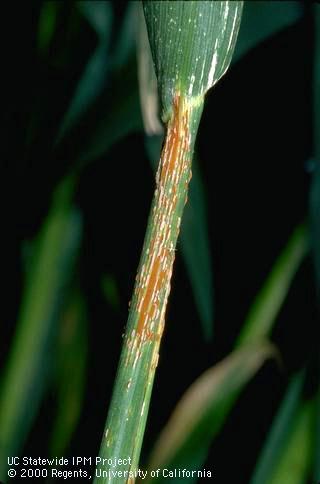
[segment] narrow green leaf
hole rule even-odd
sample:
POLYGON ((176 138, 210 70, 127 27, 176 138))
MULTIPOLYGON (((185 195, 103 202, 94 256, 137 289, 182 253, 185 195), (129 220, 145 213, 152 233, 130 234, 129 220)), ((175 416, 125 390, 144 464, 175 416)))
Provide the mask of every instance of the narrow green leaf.
POLYGON ((75 255, 79 244, 81 232, 81 221, 79 213, 73 207, 71 202, 74 180, 66 177, 55 192, 51 208, 39 235, 31 267, 26 282, 17 327, 7 365, 1 385, 0 412, 0 479, 6 479, 7 456, 18 455, 34 420, 46 386, 51 369, 52 345, 56 335, 57 325, 57 320, 63 305, 63 296, 71 277, 75 255))
POLYGON ((84 395, 88 346, 87 323, 85 316, 86 312, 83 297, 78 289, 73 295, 62 316, 60 324, 60 333, 58 339, 57 372, 56 376, 57 396, 57 412, 52 427, 52 433, 49 445, 49 455, 53 456, 64 456, 78 421, 81 412, 84 395))
POLYGON ((127 63, 134 52, 135 44, 137 15, 137 11, 140 3, 140 1, 129 1, 126 5, 126 9, 123 16, 121 25, 119 33, 116 40, 114 49, 111 53, 111 58, 113 70, 117 71, 121 70, 126 63, 127 63))
POLYGON ((53 0, 48 0, 43 2, 42 7, 40 13, 38 33, 38 46, 41 53, 45 52, 48 48, 52 39, 55 30, 58 10, 58 3, 53 0))
MULTIPOLYGON (((257 297, 238 342, 239 350, 243 349, 245 355, 248 347, 259 348, 271 330, 294 275, 306 252, 308 246, 305 228, 301 226, 296 229, 287 246, 281 254, 265 284, 257 297), (280 296, 277 295, 280 290, 280 296)), ((187 465, 185 461, 189 460, 189 467, 194 470, 200 469, 206 456, 206 447, 198 444, 204 434, 204 443, 208 437, 208 426, 202 424, 201 418, 211 418, 215 425, 210 427, 212 440, 222 426, 237 398, 239 391, 234 394, 228 390, 229 376, 225 375, 221 383, 221 391, 220 396, 225 399, 222 410, 213 406, 211 415, 202 415, 199 407, 191 411, 195 414, 191 417, 200 421, 194 428, 186 424, 183 430, 185 442, 183 445, 179 442, 180 438, 179 431, 176 437, 171 436, 177 429, 171 422, 183 420, 184 416, 184 402, 189 394, 190 390, 185 393, 161 435, 166 436, 168 434, 172 440, 171 444, 166 441, 170 438, 163 441, 161 436, 156 444, 154 453, 156 458, 152 457, 150 468, 155 466, 159 460, 165 467, 187 465), (198 435, 198 441, 193 435, 198 435), (170 452, 175 457, 170 457, 170 452)), ((215 374, 213 369, 212 377, 216 379, 215 374)), ((243 386, 238 386, 240 391, 243 386)))
MULTIPOLYGON (((208 230, 208 223, 206 210, 205 193, 200 171, 197 161, 197 157, 195 157, 193 165, 193 174, 190 186, 188 202, 185 208, 184 218, 184 222, 181 227, 180 241, 182 254, 190 281, 194 296, 195 303, 199 314, 204 336, 209 341, 212 337, 213 331, 214 299, 212 262, 208 230)), ((146 146, 148 155, 154 169, 159 158, 163 136, 150 136, 146 138, 146 146)))
POLYGON ((311 237, 312 252, 314 265, 315 275, 317 289, 318 299, 320 292, 320 251, 319 247, 320 239, 320 175, 320 163, 314 161, 314 170, 312 174, 312 177, 310 189, 310 215, 311 237))
POLYGON ((142 129, 142 124, 138 98, 138 91, 133 53, 134 38, 133 33, 136 7, 135 2, 129 2, 124 17, 115 48, 110 51, 110 40, 113 15, 111 1, 92 1, 78 2, 78 7, 98 35, 98 44, 82 75, 60 128, 56 142, 58 143, 77 122, 81 117, 85 118, 86 111, 94 105, 95 117, 87 120, 90 125, 94 123, 94 130, 89 130, 90 134, 82 140, 81 152, 77 157, 77 163, 81 166, 105 154, 112 145, 129 133, 142 129), (111 99, 108 91, 104 89, 112 70, 113 74, 113 90, 111 99))
POLYGON ((262 481, 266 484, 306 484, 309 480, 311 470, 314 439, 314 402, 311 401, 301 405, 292 424, 292 431, 286 446, 281 454, 278 466, 274 470, 270 478, 266 481, 262 481))
POLYGON ((305 226, 299 226, 295 230, 288 243, 276 262, 271 272, 264 283, 262 288, 251 307, 248 315, 240 333, 237 343, 239 345, 268 337, 281 307, 286 297, 294 276, 307 252, 309 248, 308 237, 305 226))
POLYGON ((204 94, 223 76, 229 66, 232 56, 240 24, 243 2, 237 1, 144 1, 144 7, 151 49, 154 61, 163 111, 162 117, 165 122, 171 117, 174 102, 174 98, 177 92, 196 103, 198 98, 203 98, 204 94))
POLYGON ((185 209, 184 222, 181 228, 181 233, 180 237, 182 254, 185 262, 193 291, 195 301, 200 317, 202 324, 204 335, 207 340, 211 340, 213 335, 214 301, 213 276, 213 266, 210 247, 206 202, 203 183, 200 171, 199 165, 195 156, 192 179, 190 183, 189 199, 185 209))
MULTIPOLYGON (((314 30, 313 79, 313 121, 314 133, 313 137, 314 147, 314 169, 310 192, 310 211, 312 243, 317 289, 318 300, 320 300, 320 5, 315 3, 313 7, 314 15, 314 30)), ((320 391, 319 389, 317 399, 316 437, 315 444, 316 451, 315 455, 314 478, 316 482, 320 482, 320 391)), ((318 357, 318 380, 320 373, 320 362, 318 357)))
MULTIPOLYGON (((261 342, 254 345, 236 350, 218 364, 205 372, 194 382, 181 399, 160 436, 155 446, 148 465, 149 471, 159 468, 174 469, 184 468, 190 471, 196 471, 202 467, 211 441, 221 428, 226 417, 244 385, 250 380, 266 359, 272 355, 273 349, 269 343, 261 342)), ((197 475, 195 474, 191 477, 185 477, 184 482, 197 482, 197 475)), ((154 479, 158 482, 166 481, 165 477, 154 479)), ((180 480, 171 479, 172 483, 180 480)), ((154 481, 150 478, 148 482, 154 481)))
MULTIPOLYGON (((145 18, 144 16, 141 2, 139 2, 139 6, 137 14, 137 22, 138 26, 136 35, 138 71, 140 101, 143 120, 144 125, 144 129, 147 135, 161 135, 164 130, 160 121, 159 110, 158 85, 153 63, 152 55, 149 42, 145 18)), ((160 146, 159 148, 158 157, 154 162, 155 168, 160 154, 160 146)))
POLYGON ((97 158, 105 154, 111 146, 129 133, 142 130, 143 126, 139 102, 138 86, 135 80, 121 74, 117 79, 117 86, 112 99, 110 100, 107 112, 104 111, 103 116, 97 123, 96 127, 89 139, 85 142, 78 160, 79 164, 84 164, 97 158))
POLYGON ((310 211, 312 235, 312 244, 316 274, 318 289, 318 294, 320 287, 320 204, 320 122, 320 53, 320 35, 319 31, 320 27, 320 6, 315 4, 314 9, 315 28, 314 35, 314 61, 313 84, 313 96, 314 100, 313 107, 313 118, 314 134, 313 138, 314 144, 314 158, 313 162, 314 168, 310 193, 310 211))
POLYGON ((103 0, 82 0, 76 4, 83 15, 97 34, 99 38, 100 42, 104 40, 109 41, 113 14, 112 11, 112 6, 109 1, 103 0))
POLYGON ((98 36, 98 44, 92 56, 89 60, 79 81, 69 107, 64 117, 59 131, 58 140, 60 140, 69 129, 74 125, 93 102, 95 101, 105 85, 108 69, 108 53, 112 22, 112 11, 111 2, 92 0, 90 1, 82 1, 77 4, 80 10, 96 32, 98 36))
POLYGON ((275 469, 280 461, 281 454, 286 446, 292 430, 300 400, 305 372, 300 372, 293 377, 290 383, 285 396, 273 423, 267 439, 265 443, 252 477, 250 484, 268 484, 275 469))
POLYGON ((241 28, 237 42, 232 62, 236 62, 244 56, 250 50, 269 37, 297 22, 301 17, 303 13, 302 3, 295 1, 276 1, 272 2, 268 1, 250 2, 246 2, 241 23, 241 28))
POLYGON ((319 387, 315 398, 316 402, 315 421, 315 431, 314 454, 314 469, 313 476, 314 474, 314 479, 316 482, 320 482, 320 453, 319 455, 320 449, 320 409, 319 411, 320 403, 320 390, 319 387))

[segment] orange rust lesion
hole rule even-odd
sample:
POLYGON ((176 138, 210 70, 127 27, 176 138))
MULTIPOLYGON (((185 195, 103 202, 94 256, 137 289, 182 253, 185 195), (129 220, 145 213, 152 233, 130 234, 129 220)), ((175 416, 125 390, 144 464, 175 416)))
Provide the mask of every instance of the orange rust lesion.
POLYGON ((164 310, 169 292, 174 256, 174 247, 171 241, 172 235, 173 216, 178 200, 178 188, 181 178, 186 170, 190 168, 189 151, 190 142, 189 123, 189 109, 178 94, 174 101, 173 115, 168 124, 165 143, 162 152, 156 180, 157 184, 155 196, 153 215, 153 226, 148 255, 139 274, 137 275, 135 291, 136 297, 136 310, 138 314, 138 320, 136 326, 136 335, 140 341, 157 340, 161 338, 158 330, 162 332, 164 315, 164 310), (154 332, 151 328, 153 323, 159 328, 154 332))
POLYGON ((165 143, 162 154, 159 168, 161 172, 159 179, 159 183, 161 184, 161 179, 164 181, 168 176, 173 175, 176 169, 177 162, 180 158, 180 153, 189 149, 190 138, 189 127, 189 110, 178 93, 174 99, 173 114, 170 120, 169 120, 165 143))

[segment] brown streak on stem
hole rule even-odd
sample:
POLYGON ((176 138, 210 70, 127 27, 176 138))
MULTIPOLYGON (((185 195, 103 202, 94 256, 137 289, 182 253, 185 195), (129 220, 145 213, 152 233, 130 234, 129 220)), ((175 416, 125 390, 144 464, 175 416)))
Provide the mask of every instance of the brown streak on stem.
MULTIPOLYGON (((137 276, 136 291, 137 298, 136 303, 136 310, 139 314, 136 328, 136 335, 143 341, 161 338, 166 303, 169 292, 174 256, 174 250, 179 228, 172 222, 181 189, 181 179, 190 168, 189 152, 190 146, 189 121, 189 111, 178 94, 175 98, 173 114, 168 126, 165 143, 162 151, 157 178, 157 187, 154 202, 153 217, 154 221, 151 235, 148 255, 143 267, 137 276), (153 320, 160 331, 153 332, 150 326, 153 320)), ((189 179, 189 175, 183 188, 186 192, 189 179)))

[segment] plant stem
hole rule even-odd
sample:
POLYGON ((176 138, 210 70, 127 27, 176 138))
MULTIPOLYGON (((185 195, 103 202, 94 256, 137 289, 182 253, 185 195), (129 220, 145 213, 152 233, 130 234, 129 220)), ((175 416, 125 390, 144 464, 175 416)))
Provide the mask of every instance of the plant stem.
POLYGON ((131 305, 115 386, 100 452, 100 460, 95 471, 95 482, 111 483, 133 482, 137 469, 155 372, 158 362, 160 341, 163 333, 165 314, 169 293, 177 240, 184 207, 187 200, 188 185, 191 178, 191 162, 194 143, 203 105, 203 97, 191 100, 181 96, 178 92, 174 97, 174 106, 169 120, 164 144, 156 177, 156 188, 153 200, 131 305), (115 470, 104 459, 127 459, 127 465, 119 464, 119 470, 123 471, 122 477, 113 475, 109 469, 115 470))

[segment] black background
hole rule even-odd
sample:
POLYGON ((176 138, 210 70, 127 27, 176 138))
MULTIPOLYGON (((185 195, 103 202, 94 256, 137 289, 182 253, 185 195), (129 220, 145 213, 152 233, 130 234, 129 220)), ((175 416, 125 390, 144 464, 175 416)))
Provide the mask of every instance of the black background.
MULTIPOLYGON (((199 163, 205 182, 215 287, 215 310, 214 341, 208 344, 204 342, 192 292, 183 262, 178 251, 165 331, 142 455, 144 462, 155 439, 182 393, 201 372, 228 354, 253 299, 296 225, 307 218, 312 150, 312 54, 313 26, 311 14, 306 5, 304 17, 296 24, 257 46, 235 65, 207 97, 198 139, 199 163)), ((2 224, 2 290, 1 363, 5 361, 14 329, 23 287, 22 243, 37 233, 47 211, 54 186, 66 173, 79 146, 79 133, 93 129, 93 125, 85 123, 61 149, 54 150, 53 140, 72 91, 95 40, 89 28, 72 50, 73 58, 59 65, 39 59, 36 53, 35 33, 41 2, 26 2, 5 7, 2 22, 6 24, 6 43, 2 42, 2 76, 4 83, 2 94, 1 166, 2 224), (30 122, 30 113, 38 109, 44 114, 31 147, 26 145, 26 130, 30 122)), ((84 237, 77 274, 88 307, 89 321, 89 358, 85 400, 81 418, 69 450, 69 455, 97 455, 119 355, 127 310, 143 239, 154 184, 153 175, 144 147, 144 134, 135 131, 113 146, 109 152, 83 169, 77 193, 77 203, 83 215, 84 237), (106 271, 113 273, 119 286, 121 305, 117 312, 107 305, 101 290, 101 276, 106 271)), ((274 362, 267 363, 245 390, 222 431, 212 447, 205 467, 213 470, 214 482, 247 482, 290 375, 308 361, 312 368, 317 338, 316 324, 317 316, 312 261, 309 256, 301 268, 279 317, 273 336, 282 356, 282 367, 274 362)), ((49 429, 55 406, 55 389, 48 392, 22 455, 45 455, 49 429)), ((62 26, 54 48, 62 52, 65 40, 62 26)), ((125 6, 116 2, 115 11, 119 23, 125 6)), ((112 80, 106 88, 110 96, 115 88, 112 80)))

